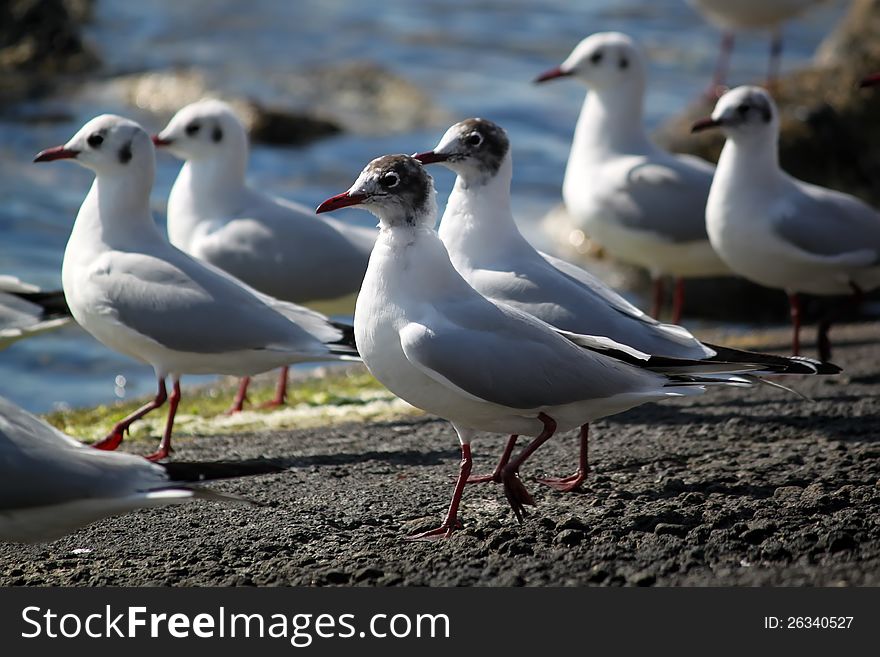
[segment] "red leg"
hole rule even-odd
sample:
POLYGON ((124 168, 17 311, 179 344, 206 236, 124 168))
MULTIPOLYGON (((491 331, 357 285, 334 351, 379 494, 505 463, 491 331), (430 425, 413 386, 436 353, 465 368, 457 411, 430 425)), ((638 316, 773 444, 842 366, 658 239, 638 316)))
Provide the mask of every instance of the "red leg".
POLYGON ((576 473, 567 477, 561 478, 549 478, 539 479, 538 481, 555 489, 562 492, 571 492, 577 490, 586 478, 588 470, 588 450, 589 436, 588 431, 589 427, 588 423, 581 426, 579 435, 580 445, 580 450, 578 466, 576 473))
POLYGON ((489 474, 469 477, 466 483, 469 484, 491 482, 500 483, 502 470, 508 464, 510 457, 518 439, 518 435, 511 435, 501 456, 493 472, 489 474))
POLYGON ((286 401, 286 394, 288 379, 288 367, 284 366, 281 370, 276 389, 275 397, 271 400, 261 405, 261 408, 275 408, 285 405, 286 401))
POLYGON ((544 426, 543 431, 512 461, 503 468, 501 477, 507 499, 517 518, 521 522, 525 514, 524 504, 535 505, 534 500, 523 484, 519 476, 519 469, 528 458, 545 442, 556 432, 556 422, 542 411, 538 416, 544 426))
POLYGON ((653 300, 651 316, 658 320, 662 312, 664 300, 664 284, 663 277, 659 275, 652 277, 653 285, 653 300))
POLYGON ((731 55, 734 46, 735 38, 733 32, 724 32, 722 36, 719 55, 711 84, 706 93, 708 100, 714 103, 724 92, 728 74, 731 55))
POLYGON ((438 528, 408 537, 408 540, 431 540, 441 538, 449 538, 456 528, 458 511, 465 486, 468 480, 472 466, 472 460, 470 446, 467 442, 461 445, 462 458, 458 478, 456 482, 451 503, 443 521, 438 528))
POLYGON ((801 309, 800 298, 797 293, 789 293, 790 313, 793 327, 792 348, 792 352, 794 356, 798 356, 800 352, 800 339, 801 317, 801 309))
POLYGON ((675 285, 673 307, 672 324, 680 324, 683 309, 684 299, 684 280, 680 277, 675 278, 675 285))
POLYGON ((167 394, 164 379, 158 380, 158 391, 156 397, 150 402, 146 404, 116 424, 110 434, 100 441, 92 445, 94 448, 108 451, 117 449, 123 440, 124 433, 128 431, 131 424, 138 420, 150 412, 162 406, 167 398, 167 394))
POLYGON ((225 413, 227 415, 231 415, 239 413, 243 410, 244 403, 247 401, 247 393, 250 381, 250 377, 241 377, 239 388, 231 406, 225 413))
POLYGON ((174 379, 172 392, 168 399, 169 403, 169 408, 164 435, 156 452, 146 457, 149 461, 158 461, 168 457, 172 451, 171 442, 171 437, 173 425, 181 394, 179 379, 174 379))

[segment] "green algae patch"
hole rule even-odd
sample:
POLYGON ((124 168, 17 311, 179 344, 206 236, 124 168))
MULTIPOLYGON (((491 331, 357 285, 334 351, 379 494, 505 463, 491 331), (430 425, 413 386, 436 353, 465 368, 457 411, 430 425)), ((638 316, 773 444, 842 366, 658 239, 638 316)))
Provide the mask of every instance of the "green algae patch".
MULTIPOLYGON (((360 365, 346 368, 319 368, 304 376, 293 376, 288 387, 287 406, 263 410, 260 406, 274 397, 274 374, 260 377, 252 383, 244 410, 234 415, 227 415, 237 383, 230 379, 218 384, 186 388, 184 379, 183 395, 175 420, 175 435, 212 435, 280 429, 307 428, 347 422, 382 421, 421 413, 389 392, 360 365)), ((106 436, 115 423, 147 402, 148 397, 87 408, 57 410, 45 415, 45 420, 60 430, 85 442, 94 442, 106 436)), ((159 436, 163 433, 167 406, 163 406, 132 426, 130 437, 135 439, 159 436)))

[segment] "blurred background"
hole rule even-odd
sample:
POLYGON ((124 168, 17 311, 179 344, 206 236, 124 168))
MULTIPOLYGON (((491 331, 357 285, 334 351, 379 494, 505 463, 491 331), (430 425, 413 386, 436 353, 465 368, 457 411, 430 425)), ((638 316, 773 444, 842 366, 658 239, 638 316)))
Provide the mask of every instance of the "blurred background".
MULTIPOLYGON (((29 163, 38 150, 64 142, 89 118, 107 112, 127 115, 156 133, 179 107, 209 94, 231 100, 250 124, 254 140, 248 177, 260 187, 311 206, 348 187, 367 160, 384 153, 429 150, 450 123, 472 115, 490 118, 508 129, 514 148, 514 212, 524 233, 543 248, 571 256, 542 229, 542 219, 560 200, 561 181, 584 89, 575 83, 532 87, 534 75, 561 62, 579 40, 595 31, 622 30, 642 42, 652 62, 645 116, 652 127, 661 127, 696 102, 709 83, 717 54, 719 33, 682 0, 421 0, 280 2, 274 1, 178 0, 1 0, 0 11, 0 271, 48 288, 59 288, 63 251, 77 210, 91 183, 92 173, 72 165, 41 167, 29 163)), ((33 411, 45 411, 60 405, 81 406, 151 393, 154 384, 152 370, 109 351, 74 326, 13 345, 0 357, 0 394, 33 411)), ((783 74, 808 67, 819 45, 850 8, 845 0, 830 0, 786 26, 783 74)), ((739 34, 729 79, 733 85, 763 79, 769 46, 766 33, 739 34)), ((164 226, 165 200, 181 163, 160 153, 153 204, 156 220, 164 226)), ((434 170, 441 207, 454 179, 447 171, 434 170)), ((365 212, 344 215, 353 222, 372 223, 365 212)), ((673 144, 676 140, 674 122, 664 130, 673 144)))

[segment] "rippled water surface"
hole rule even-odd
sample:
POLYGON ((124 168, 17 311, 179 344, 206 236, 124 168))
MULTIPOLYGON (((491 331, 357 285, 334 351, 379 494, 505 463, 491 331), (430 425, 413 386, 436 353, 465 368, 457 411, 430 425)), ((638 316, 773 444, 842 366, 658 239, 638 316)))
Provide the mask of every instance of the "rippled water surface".
MULTIPOLYGON (((646 116, 653 125, 680 110, 706 86, 714 63, 718 35, 681 0, 547 0, 539 3, 520 0, 384 0, 300 2, 211 0, 145 0, 141 2, 97 0, 95 19, 87 33, 106 63, 99 76, 177 66, 198 66, 225 88, 274 103, 297 104, 285 94, 283 81, 290 71, 361 59, 374 61, 417 84, 455 117, 485 116, 505 125, 513 141, 515 160, 514 192, 516 217, 528 235, 539 240, 535 225, 544 212, 557 202, 569 144, 584 89, 569 81, 537 88, 528 83, 539 72, 562 61, 579 39, 593 31, 622 30, 641 40, 653 58, 646 116)), ((17 115, 68 112, 71 121, 32 123, 0 119, 0 273, 11 273, 46 287, 59 287, 63 251, 75 213, 90 184, 90 173, 71 164, 35 166, 28 163, 39 149, 66 141, 89 117, 109 111, 133 115, 150 130, 162 128, 126 106, 109 106, 90 92, 48 98, 17 109, 17 115)), ((153 391, 152 370, 109 351, 75 327, 14 345, 0 354, 0 393, 30 409, 43 412, 60 403, 78 406, 113 400, 117 376, 125 376, 127 397, 153 391)), ((249 174, 255 183, 311 206, 347 187, 367 161, 382 153, 422 151, 433 146, 443 129, 438 128, 385 137, 342 136, 299 149, 254 147, 249 174)), ((842 10, 841 2, 833 2, 788 27, 784 69, 803 65, 842 10)), ((767 38, 758 34, 739 39, 731 81, 741 82, 762 76, 766 64, 767 38)), ((165 200, 179 165, 169 157, 160 157, 153 205, 157 221, 164 223, 165 200)), ((441 171, 436 176, 442 204, 453 178, 441 171)), ((370 222, 368 216, 352 213, 352 221, 370 222)))

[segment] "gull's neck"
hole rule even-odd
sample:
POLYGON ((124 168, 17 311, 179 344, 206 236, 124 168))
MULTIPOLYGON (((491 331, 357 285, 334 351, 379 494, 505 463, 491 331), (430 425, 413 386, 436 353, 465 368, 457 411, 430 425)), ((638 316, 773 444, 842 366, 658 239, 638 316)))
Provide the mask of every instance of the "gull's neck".
POLYGON ((151 167, 148 172, 132 169, 119 173, 97 175, 78 213, 65 255, 86 257, 95 251, 104 249, 125 250, 138 250, 140 246, 150 244, 163 239, 150 211, 149 195, 153 184, 154 172, 151 167))
POLYGON ((719 158, 715 175, 718 180, 727 180, 729 184, 746 185, 755 193, 771 189, 774 182, 786 176, 779 167, 778 152, 778 132, 771 136, 764 134, 743 135, 727 139, 719 158))
POLYGON ((475 267, 489 267, 504 261, 523 248, 531 248, 521 234, 514 221, 511 208, 510 189, 512 174, 512 157, 508 152, 495 175, 483 181, 473 182, 465 175, 458 174, 439 228, 439 235, 448 250, 453 264, 460 270, 475 267))
POLYGON ((644 81, 635 78, 617 86, 605 89, 591 90, 587 93, 576 127, 569 161, 580 159, 594 160, 608 155, 629 154, 646 154, 655 148, 648 137, 644 127, 643 114, 644 81))
POLYGON ((171 242, 183 249, 192 232, 201 221, 230 220, 239 209, 246 189, 245 176, 247 157, 247 149, 235 153, 229 152, 223 157, 214 157, 186 161, 173 185, 168 201, 168 230, 171 242))

